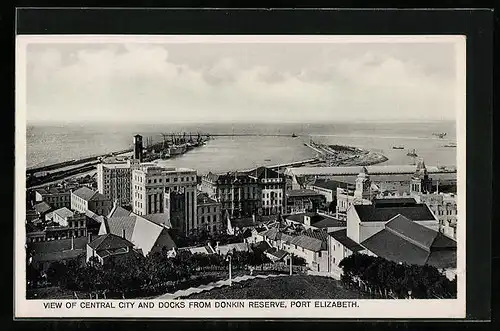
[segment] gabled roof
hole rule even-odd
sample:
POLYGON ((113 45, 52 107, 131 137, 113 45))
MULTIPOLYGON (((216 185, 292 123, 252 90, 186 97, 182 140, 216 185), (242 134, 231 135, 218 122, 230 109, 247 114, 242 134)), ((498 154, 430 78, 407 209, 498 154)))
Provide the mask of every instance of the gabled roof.
POLYGON ((417 221, 435 220, 435 218, 429 209, 427 205, 423 204, 418 204, 411 206, 394 206, 386 207, 370 205, 353 205, 362 223, 363 222, 384 222, 388 221, 392 218, 400 214, 412 220, 417 221))
POLYGON ((289 243, 305 249, 316 252, 326 249, 326 245, 324 241, 305 235, 302 235, 294 237, 293 238, 289 243))
POLYGON ((172 249, 176 248, 176 245, 169 233, 167 228, 163 228, 163 229, 157 239, 152 249, 151 250, 152 252, 159 251, 165 249, 168 251, 172 250, 172 249))
POLYGON ((328 232, 309 229, 302 234, 319 240, 326 242, 328 238, 328 234, 326 233, 328 232))
POLYGON ((108 230, 110 234, 113 234, 118 236, 122 236, 125 231, 125 239, 132 241, 132 237, 136 221, 136 216, 122 216, 120 217, 113 217, 107 220, 108 230))
POLYGON ((83 199, 83 200, 90 201, 92 198, 97 192, 96 192, 92 190, 87 187, 84 186, 72 192, 75 195, 83 199))
POLYGON ((364 250, 365 248, 357 243, 353 240, 347 236, 347 229, 341 229, 343 230, 339 230, 328 233, 328 234, 342 245, 344 246, 353 252, 358 252, 364 250))
POLYGON ((133 247, 133 244, 129 241, 123 238, 113 234, 105 234, 96 237, 93 241, 87 244, 96 251, 101 250, 106 250, 123 248, 128 247, 133 247))
POLYGON ((408 219, 403 217, 397 217, 394 222, 387 223, 384 229, 361 243, 365 247, 373 253, 377 255, 396 262, 404 262, 408 264, 424 265, 426 264, 434 266, 439 269, 456 267, 456 242, 453 240, 436 231, 431 230, 408 219))
POLYGON ((386 229, 395 233, 409 240, 427 250, 429 250, 436 237, 438 232, 428 228, 420 225, 399 214, 390 220, 385 226, 386 229))
POLYGON ((258 233, 262 236, 264 236, 270 239, 271 240, 276 240, 279 232, 277 228, 273 227, 261 233, 258 233))
POLYGON ((199 193, 197 196, 197 205, 208 204, 215 204, 218 202, 212 198, 210 198, 208 194, 203 192, 204 193, 199 193))
POLYGON ((166 213, 156 213, 154 214, 148 214, 144 216, 143 217, 152 222, 166 227, 171 228, 170 215, 166 213))
POLYGON ((66 219, 66 218, 75 216, 74 215, 74 212, 67 208, 65 206, 54 211, 54 214, 56 214, 62 218, 66 219))
POLYGON ((115 204, 111 210, 107 217, 109 218, 121 216, 130 216, 131 212, 116 204, 115 204))
POLYGON ((47 203, 43 201, 33 206, 33 207, 37 213, 42 214, 48 212, 50 209, 51 211, 51 206, 47 203))

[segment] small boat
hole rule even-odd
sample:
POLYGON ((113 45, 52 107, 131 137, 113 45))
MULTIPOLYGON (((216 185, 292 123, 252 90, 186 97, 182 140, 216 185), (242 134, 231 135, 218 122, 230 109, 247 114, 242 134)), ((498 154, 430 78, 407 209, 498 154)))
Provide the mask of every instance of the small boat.
POLYGON ((294 138, 298 137, 294 132, 292 135, 293 139, 294 138))
POLYGON ((450 144, 446 144, 442 147, 456 148, 456 146, 457 148, 456 143, 448 143, 450 144))
POLYGON ((393 146, 392 149, 404 149, 404 146, 393 146))
POLYGON ((408 152, 407 155, 408 156, 415 157, 419 156, 418 155, 415 150, 414 148, 413 150, 408 152))
POLYGON ((272 160, 270 159, 265 159, 264 161, 268 162, 272 160))

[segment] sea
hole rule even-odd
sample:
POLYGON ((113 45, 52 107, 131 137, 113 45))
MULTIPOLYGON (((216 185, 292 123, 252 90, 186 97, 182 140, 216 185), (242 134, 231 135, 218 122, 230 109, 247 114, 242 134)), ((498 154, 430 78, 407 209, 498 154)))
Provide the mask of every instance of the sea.
POLYGON ((230 171, 251 169, 258 166, 272 165, 304 160, 315 157, 317 153, 303 144, 312 140, 320 143, 344 145, 367 149, 384 154, 389 159, 382 164, 399 165, 413 164, 415 160, 406 153, 414 149, 419 158, 424 158, 426 165, 449 166, 456 166, 456 148, 444 147, 447 143, 456 143, 456 127, 454 121, 436 121, 431 122, 354 122, 309 124, 295 123, 273 124, 252 124, 248 123, 228 124, 139 124, 135 125, 127 124, 94 123, 76 124, 28 124, 27 129, 27 167, 40 166, 80 158, 114 152, 132 147, 133 135, 140 134, 144 137, 151 137, 155 142, 162 141, 162 133, 180 133, 185 132, 217 134, 278 134, 287 136, 272 137, 268 136, 213 137, 205 146, 194 149, 183 155, 160 162, 167 166, 192 168, 203 174, 208 172, 221 173, 230 171), (432 133, 447 133, 443 140, 432 133), (393 149, 393 146, 402 146, 404 149, 393 149), (291 137, 295 133, 298 137, 291 137))

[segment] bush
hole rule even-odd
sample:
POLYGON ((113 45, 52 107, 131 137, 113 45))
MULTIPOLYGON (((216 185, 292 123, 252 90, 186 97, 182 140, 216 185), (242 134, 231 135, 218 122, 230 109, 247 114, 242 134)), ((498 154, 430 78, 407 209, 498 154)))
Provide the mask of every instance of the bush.
POLYGON ((415 265, 399 264, 380 257, 375 257, 363 254, 353 254, 343 259, 339 265, 343 270, 343 275, 341 281, 348 286, 360 286, 362 290, 368 291, 386 297, 406 298, 410 297, 419 299, 436 298, 456 298, 456 279, 451 281, 434 267, 426 265, 422 266, 415 265))

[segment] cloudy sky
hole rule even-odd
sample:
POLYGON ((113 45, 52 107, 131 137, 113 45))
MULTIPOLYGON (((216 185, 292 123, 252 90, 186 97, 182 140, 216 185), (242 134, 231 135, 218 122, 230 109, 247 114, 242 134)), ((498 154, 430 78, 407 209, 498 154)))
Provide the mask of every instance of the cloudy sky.
POLYGON ((28 44, 26 54, 26 69, 27 116, 29 122, 52 121, 83 122, 88 121, 137 122, 149 123, 168 122, 313 122, 363 120, 447 120, 455 118, 455 102, 456 76, 454 43, 423 43, 415 44, 373 43, 345 44, 333 43, 299 44, 200 43, 132 44, 103 43, 87 44, 37 44, 28 44))

